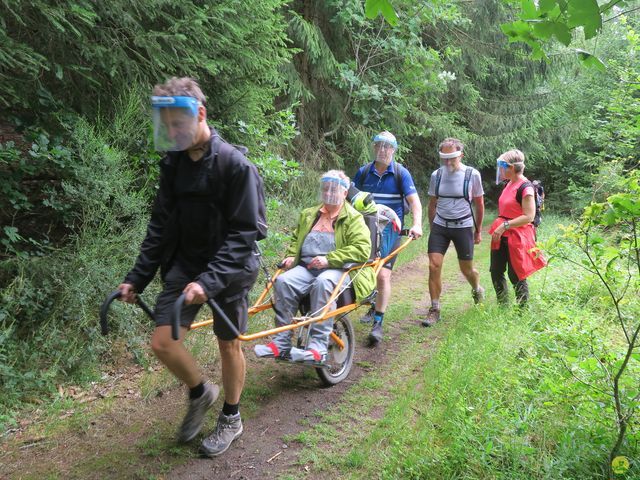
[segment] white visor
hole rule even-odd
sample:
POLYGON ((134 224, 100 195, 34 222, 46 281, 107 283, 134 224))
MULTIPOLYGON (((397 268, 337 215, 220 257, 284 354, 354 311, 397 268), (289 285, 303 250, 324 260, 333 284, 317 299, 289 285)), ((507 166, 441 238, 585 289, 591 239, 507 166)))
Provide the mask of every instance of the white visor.
POLYGON ((439 155, 440 159, 452 159, 460 156, 463 152, 461 151, 456 151, 447 153, 440 151, 439 150, 439 155))

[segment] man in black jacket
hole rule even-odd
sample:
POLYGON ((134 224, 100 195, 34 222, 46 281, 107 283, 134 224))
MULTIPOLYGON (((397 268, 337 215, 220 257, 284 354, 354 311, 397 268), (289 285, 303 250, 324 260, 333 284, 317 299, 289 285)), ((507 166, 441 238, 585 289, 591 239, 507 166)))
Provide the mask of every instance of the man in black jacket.
MULTIPOLYGON (((160 268, 163 285, 155 306, 155 329, 151 339, 151 347, 158 358, 181 381, 189 387, 189 407, 178 434, 178 441, 187 442, 196 437, 203 425, 207 412, 219 394, 219 386, 205 381, 196 361, 183 345, 184 336, 202 304, 210 298, 215 299, 240 332, 245 332, 247 324, 247 294, 255 281, 258 269, 254 249, 261 230, 259 211, 262 183, 255 169, 239 150, 226 145, 225 169, 220 168, 220 149, 223 142, 206 120, 205 98, 197 83, 191 78, 173 78, 153 89, 154 139, 158 149, 167 152, 160 165, 160 184, 145 238, 135 265, 119 287, 122 301, 134 302, 136 293, 141 293, 160 268), (171 312, 177 297, 185 293, 185 305, 182 311, 180 341, 171 339, 171 312)), ((224 322, 214 316, 214 329, 219 345, 225 401, 215 431, 202 442, 201 452, 208 456, 216 456, 227 450, 233 440, 241 434, 243 429, 238 408, 245 377, 245 360, 239 341, 224 322)))

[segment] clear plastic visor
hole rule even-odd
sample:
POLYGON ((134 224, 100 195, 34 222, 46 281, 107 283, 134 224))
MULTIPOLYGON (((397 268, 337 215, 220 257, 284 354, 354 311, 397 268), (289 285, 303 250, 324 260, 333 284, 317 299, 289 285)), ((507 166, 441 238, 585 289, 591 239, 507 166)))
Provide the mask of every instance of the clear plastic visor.
POLYGON ((509 168, 510 164, 509 162, 500 159, 496 159, 496 185, 498 185, 506 179, 505 171, 509 168))
POLYGON ((152 113, 155 149, 159 151, 181 151, 186 150, 195 144, 198 128, 198 111, 199 103, 195 98, 187 97, 152 97, 152 113))
POLYGON ((371 157, 374 162, 377 162, 387 166, 390 165, 394 157, 395 152, 397 148, 395 144, 385 141, 376 141, 372 143, 371 152, 371 157))
POLYGON ((346 180, 340 178, 330 177, 323 177, 321 180, 321 189, 320 194, 321 200, 324 204, 333 205, 340 205, 345 201, 348 184, 346 180))

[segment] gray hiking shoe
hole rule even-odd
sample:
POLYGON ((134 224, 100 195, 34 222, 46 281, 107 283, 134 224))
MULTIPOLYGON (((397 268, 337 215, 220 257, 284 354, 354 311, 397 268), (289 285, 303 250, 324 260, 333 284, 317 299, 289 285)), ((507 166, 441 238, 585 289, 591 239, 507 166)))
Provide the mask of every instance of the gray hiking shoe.
POLYGON ((472 297, 475 304, 479 304, 483 302, 485 298, 485 290, 483 287, 479 286, 477 290, 473 289, 472 290, 472 297))
POLYGON ((375 346, 382 341, 383 337, 383 332, 382 321, 376 321, 373 325, 372 330, 368 337, 369 346, 371 347, 375 346))
POLYGON ((240 415, 239 413, 234 415, 227 416, 221 412, 218 418, 218 422, 212 434, 205 438, 201 444, 200 451, 203 455, 210 457, 214 457, 222 454, 230 447, 231 443, 243 433, 243 427, 240 415))
POLYGON ((365 315, 364 315, 360 318, 360 322, 363 324, 369 324, 373 323, 374 319, 374 308, 370 308, 365 315))
POLYGON ((432 326, 440 320, 440 310, 432 307, 429 310, 428 314, 426 319, 422 321, 422 325, 426 327, 428 327, 432 326))
POLYGON ((200 431, 203 425, 206 413, 218 397, 220 389, 218 385, 207 382, 204 386, 204 393, 198 398, 189 400, 188 410, 184 418, 177 437, 178 442, 185 443, 191 441, 200 431))

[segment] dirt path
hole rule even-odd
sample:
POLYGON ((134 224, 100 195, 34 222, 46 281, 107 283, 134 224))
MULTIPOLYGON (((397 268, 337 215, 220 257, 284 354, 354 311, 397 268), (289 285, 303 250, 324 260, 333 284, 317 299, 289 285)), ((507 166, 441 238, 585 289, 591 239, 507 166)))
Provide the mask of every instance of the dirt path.
MULTIPOLYGON (((384 342, 377 348, 367 348, 363 345, 365 330, 359 329, 354 366, 348 379, 331 388, 324 388, 312 369, 256 360, 251 351, 253 345, 246 345, 249 378, 258 393, 254 400, 258 410, 245 413, 244 425, 245 433, 222 457, 212 460, 197 457, 197 448, 200 437, 188 446, 176 446, 172 439, 184 406, 184 390, 177 385, 159 391, 150 398, 141 399, 135 377, 118 388, 123 394, 114 395, 117 407, 107 405, 102 413, 80 416, 76 426, 34 438, 20 433, 0 447, 0 478, 141 478, 208 479, 215 478, 248 479, 276 478, 289 470, 296 464, 301 447, 299 443, 286 440, 320 421, 318 413, 339 402, 350 386, 358 382, 369 370, 384 366, 387 354, 401 350, 399 339, 403 331, 426 314, 428 297, 426 290, 426 253, 393 273, 394 297, 407 298, 404 293, 421 291, 409 317, 386 325, 384 342)), ((211 378, 219 378, 219 372, 214 364, 211 378)), ((352 321, 356 322, 362 310, 357 311, 352 321)), ((435 348, 434 340, 426 348, 435 348)), ((214 424, 212 418, 206 428, 214 424)))
MULTIPOLYGON (((428 295, 425 291, 421 301, 415 305, 412 317, 386 326, 384 342, 376 348, 368 348, 363 345, 363 337, 359 335, 354 364, 348 379, 333 387, 324 389, 317 378, 308 378, 302 383, 295 382, 293 387, 280 389, 281 385, 273 385, 281 393, 262 405, 259 414, 245 422, 245 433, 227 453, 217 460, 194 459, 169 473, 168 478, 186 480, 225 478, 249 480, 253 479, 276 478, 295 466, 301 447, 297 441, 288 443, 286 439, 308 428, 319 420, 317 412, 325 410, 339 401, 350 386, 359 381, 368 370, 384 364, 388 353, 400 351, 399 336, 409 323, 415 324, 415 318, 426 315, 428 295)), ((425 266, 429 260, 423 255, 393 273, 394 296, 406 289, 426 288, 425 266)), ((290 385, 292 379, 284 377, 279 380, 290 385)), ((285 373, 291 373, 291 367, 283 366, 285 373)), ((356 315, 351 321, 358 321, 356 315)))

